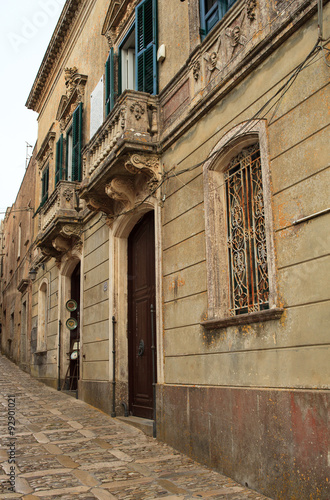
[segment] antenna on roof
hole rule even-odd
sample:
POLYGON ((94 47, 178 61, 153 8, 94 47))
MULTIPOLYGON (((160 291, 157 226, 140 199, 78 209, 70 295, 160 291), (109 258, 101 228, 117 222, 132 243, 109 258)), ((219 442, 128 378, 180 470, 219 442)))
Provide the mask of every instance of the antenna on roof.
POLYGON ((31 145, 26 141, 25 140, 26 144, 26 154, 25 169, 27 168, 29 160, 30 160, 31 156, 30 154, 29 156, 29 148, 30 148, 34 147, 31 145))

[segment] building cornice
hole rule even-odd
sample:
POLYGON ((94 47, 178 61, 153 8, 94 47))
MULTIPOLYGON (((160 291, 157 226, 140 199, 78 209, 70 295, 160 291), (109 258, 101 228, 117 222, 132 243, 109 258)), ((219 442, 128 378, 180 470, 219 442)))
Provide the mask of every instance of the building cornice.
POLYGON ((52 70, 54 63, 59 57, 66 40, 76 17, 80 9, 83 4, 83 0, 67 0, 53 34, 43 59, 26 103, 26 107, 35 111, 38 111, 38 105, 46 82, 52 70))

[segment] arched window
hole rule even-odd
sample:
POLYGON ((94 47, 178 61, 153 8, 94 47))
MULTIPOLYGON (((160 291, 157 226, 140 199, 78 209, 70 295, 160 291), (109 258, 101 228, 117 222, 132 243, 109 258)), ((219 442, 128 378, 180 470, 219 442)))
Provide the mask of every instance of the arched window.
POLYGON ((47 282, 43 282, 39 288, 38 299, 38 320, 37 343, 37 351, 45 351, 46 349, 47 328, 48 316, 48 303, 47 292, 48 288, 47 286, 47 282))
POLYGON ((249 316, 245 321, 272 319, 273 315, 281 312, 276 307, 275 257, 271 203, 270 176, 267 142, 266 125, 264 121, 256 121, 239 125, 225 135, 215 147, 204 167, 204 182, 208 284, 208 323, 224 319, 239 317, 240 321, 249 316))

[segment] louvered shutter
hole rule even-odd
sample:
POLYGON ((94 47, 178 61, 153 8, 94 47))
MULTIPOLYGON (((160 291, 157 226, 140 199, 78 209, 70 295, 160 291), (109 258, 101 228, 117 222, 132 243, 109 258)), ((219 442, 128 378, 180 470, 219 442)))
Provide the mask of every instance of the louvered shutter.
POLYGON ((42 193, 41 206, 47 201, 48 197, 49 179, 49 167, 47 166, 44 171, 42 178, 42 193))
POLYGON ((143 0, 136 8, 136 86, 138 91, 146 92, 152 94, 157 94, 157 84, 158 80, 157 75, 157 62, 156 58, 157 44, 157 0, 143 0))
POLYGON ((82 103, 80 103, 76 109, 73 114, 72 135, 72 181, 81 181, 81 158, 82 136, 82 103))
POLYGON ((106 116, 108 116, 114 106, 114 52, 112 47, 109 54, 105 67, 105 96, 106 116))
POLYGON ((60 180, 62 180, 62 174, 63 154, 63 135, 61 135, 59 140, 57 141, 56 146, 56 154, 55 175, 55 186, 57 185, 60 180))

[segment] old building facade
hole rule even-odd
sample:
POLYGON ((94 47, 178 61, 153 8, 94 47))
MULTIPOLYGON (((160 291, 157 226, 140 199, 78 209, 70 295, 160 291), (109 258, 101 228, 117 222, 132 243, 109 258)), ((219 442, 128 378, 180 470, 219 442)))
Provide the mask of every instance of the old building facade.
POLYGON ((6 212, 4 219, 1 223, 1 233, 0 237, 1 249, 1 351, 26 371, 30 371, 31 342, 32 282, 30 272, 34 249, 33 232, 33 221, 36 175, 36 148, 28 164, 18 193, 14 204, 6 212))
MULTIPOLYGON (((116 416, 127 408, 134 416, 155 420, 157 437, 204 463, 273 498, 326 499, 329 495, 328 443, 330 371, 328 361, 329 286, 327 281, 329 237, 326 230, 329 219, 329 2, 262 0, 199 1, 67 0, 26 104, 38 113, 39 128, 36 152, 33 248, 29 266, 37 278, 28 284, 31 290, 28 364, 32 374, 55 388, 78 391, 78 397, 116 416)), ((5 284, 2 304, 9 302, 5 284)), ((7 339, 9 306, 5 308, 7 339)))

